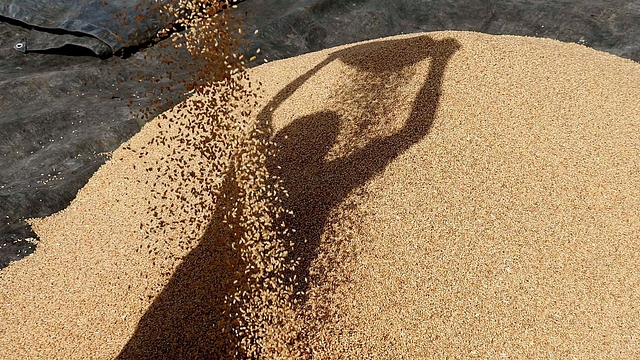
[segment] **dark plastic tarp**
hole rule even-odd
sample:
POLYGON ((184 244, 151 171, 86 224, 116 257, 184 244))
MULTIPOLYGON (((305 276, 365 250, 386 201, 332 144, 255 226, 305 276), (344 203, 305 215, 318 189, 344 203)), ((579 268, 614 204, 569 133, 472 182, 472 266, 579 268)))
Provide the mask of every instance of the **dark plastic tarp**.
POLYGON ((0 15, 29 27, 30 31, 24 37, 14 40, 14 49, 21 51, 45 51, 61 48, 66 45, 73 45, 87 48, 99 56, 105 57, 127 46, 144 43, 150 39, 167 21, 159 18, 160 12, 154 11, 160 3, 153 0, 12 0, 1 0, 0 5, 0 15))
POLYGON ((256 47, 261 47, 269 59, 285 58, 305 52, 313 51, 357 41, 407 33, 447 30, 466 30, 494 34, 504 34, 553 38, 561 41, 578 43, 636 61, 640 61, 640 0, 478 0, 250 0, 238 6, 249 13, 247 24, 249 30, 259 29, 260 34, 254 42, 256 47))

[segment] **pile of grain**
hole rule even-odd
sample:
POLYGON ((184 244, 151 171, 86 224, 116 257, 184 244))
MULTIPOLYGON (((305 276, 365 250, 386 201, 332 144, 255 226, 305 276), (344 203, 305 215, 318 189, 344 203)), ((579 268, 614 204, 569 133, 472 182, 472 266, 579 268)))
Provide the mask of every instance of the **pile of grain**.
MULTIPOLYGON (((190 186, 169 177, 176 172, 209 169, 197 150, 183 164, 172 160, 172 148, 181 146, 169 135, 182 118, 178 109, 152 121, 99 170, 66 210, 33 224, 42 240, 35 255, 0 271, 0 358, 127 358, 205 358, 223 349, 248 356, 279 352, 284 357, 310 353, 319 358, 548 357, 575 358, 640 356, 640 319, 636 314, 640 296, 640 176, 640 65, 580 46, 551 40, 457 32, 440 32, 391 38, 326 50, 253 68, 240 82, 262 83, 256 101, 227 115, 252 110, 236 141, 241 152, 222 152, 218 159, 226 172, 210 174, 212 213, 189 211, 202 200, 200 196, 171 197, 190 186), (162 165, 154 185, 143 168, 162 165), (245 276, 241 270, 248 263, 259 264, 260 270, 245 276), (267 241, 245 241, 245 234, 266 234, 267 241), (198 242, 173 241, 200 232, 198 242), (139 224, 160 224, 160 231, 150 232, 139 224), (182 226, 165 226, 156 219, 168 219, 182 226), (166 212, 156 215, 147 211, 151 205, 166 212), (257 279, 276 279, 264 287, 257 279), (284 220, 288 235, 274 218, 284 220), (290 260, 300 259, 292 270, 290 260)), ((187 104, 201 105, 196 97, 187 104)))

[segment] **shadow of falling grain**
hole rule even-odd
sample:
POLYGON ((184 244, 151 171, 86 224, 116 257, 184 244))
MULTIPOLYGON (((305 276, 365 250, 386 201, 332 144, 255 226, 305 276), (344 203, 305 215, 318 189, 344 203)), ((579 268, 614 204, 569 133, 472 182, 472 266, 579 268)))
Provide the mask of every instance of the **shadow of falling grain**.
MULTIPOLYGON (((299 279, 308 276, 311 263, 316 258, 321 233, 330 211, 344 200, 350 192, 362 186, 373 177, 382 172, 389 163, 427 135, 434 119, 440 96, 442 79, 448 60, 460 46, 455 40, 447 39, 436 41, 427 36, 379 41, 358 45, 334 52, 312 69, 289 84, 270 101, 258 115, 258 124, 272 124, 273 112, 303 84, 329 63, 338 60, 367 73, 393 73, 431 57, 429 72, 413 103, 411 112, 403 127, 391 135, 374 138, 358 149, 345 156, 326 161, 325 157, 338 136, 341 119, 336 112, 324 111, 296 119, 273 137, 279 148, 279 154, 267 162, 270 173, 279 176, 290 195, 284 205, 296 214, 289 220, 289 227, 297 230, 291 239, 295 244, 290 256, 301 261, 296 270, 299 279)), ((224 298, 236 294, 238 283, 243 283, 243 264, 238 250, 231 247, 237 236, 225 222, 225 212, 231 211, 237 191, 234 179, 226 179, 221 193, 227 196, 220 198, 213 217, 198 246, 188 254, 140 321, 134 334, 119 355, 117 359, 208 359, 227 358, 238 349, 237 340, 229 330, 229 310, 224 298)), ((297 290, 305 291, 307 284, 300 282, 297 290)), ((377 96, 385 96, 384 91, 377 96)))
POLYGON ((211 221, 199 243, 184 259, 171 278, 139 322, 135 333, 120 353, 117 359, 211 359, 226 358, 237 350, 237 341, 230 329, 230 308, 225 300, 225 296, 233 296, 238 283, 242 283, 244 266, 238 250, 232 247, 238 236, 227 222, 227 214, 234 207, 234 198, 230 195, 239 193, 234 179, 228 177, 224 181, 220 192, 227 196, 220 196, 211 221))

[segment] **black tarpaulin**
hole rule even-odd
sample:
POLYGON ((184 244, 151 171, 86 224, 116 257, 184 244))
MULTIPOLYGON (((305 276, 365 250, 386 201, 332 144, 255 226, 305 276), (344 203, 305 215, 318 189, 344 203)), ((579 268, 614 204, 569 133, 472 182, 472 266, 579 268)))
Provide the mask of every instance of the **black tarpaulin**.
POLYGON ((105 57, 125 47, 148 42, 166 22, 157 10, 161 3, 155 0, 1 0, 0 5, 0 16, 10 21, 24 25, 29 30, 13 40, 14 49, 22 52, 37 51, 49 51, 67 46, 79 46, 89 50, 98 56, 105 57))

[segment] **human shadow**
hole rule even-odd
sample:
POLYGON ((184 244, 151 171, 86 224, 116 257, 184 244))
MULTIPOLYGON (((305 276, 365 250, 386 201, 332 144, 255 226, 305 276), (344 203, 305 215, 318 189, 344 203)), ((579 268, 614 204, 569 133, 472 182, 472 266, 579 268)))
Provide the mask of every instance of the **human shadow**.
MULTIPOLYGON (((403 127, 391 135, 377 137, 347 155, 327 161, 325 157, 338 137, 341 121, 340 116, 334 111, 323 111, 297 119, 273 136, 279 150, 276 156, 268 160, 267 167, 271 173, 280 177, 289 194, 284 205, 294 212, 287 225, 296 231, 290 237, 295 246, 289 256, 300 261, 296 269, 298 279, 307 278, 311 264, 316 257, 321 234, 330 211, 344 200, 351 191, 360 187, 382 171, 392 161, 427 135, 434 119, 440 98, 442 78, 448 61, 460 45, 454 39, 434 40, 427 36, 370 42, 334 52, 323 61, 282 89, 258 114, 259 124, 271 125, 275 110, 308 80, 333 61, 339 61, 367 73, 393 73, 431 57, 429 71, 413 103, 410 114, 403 127)), ((117 359, 210 359, 221 358, 238 347, 228 325, 229 310, 225 308, 225 299, 235 294, 237 283, 242 283, 244 266, 238 250, 231 246, 237 236, 225 222, 225 212, 232 211, 233 197, 239 193, 233 179, 225 179, 221 197, 205 233, 196 247, 187 255, 139 322, 135 332, 119 355, 117 359)), ((299 281, 296 289, 305 293, 307 284, 299 281)))
POLYGON ((220 191, 226 195, 219 197, 211 220, 197 246, 188 254, 138 323, 135 332, 116 359, 218 359, 227 358, 238 350, 236 337, 232 334, 230 313, 232 309, 228 306, 227 297, 233 296, 238 285, 246 282, 245 265, 238 250, 232 244, 239 238, 234 224, 230 224, 227 214, 233 211, 235 197, 240 191, 234 178, 230 175, 224 178, 220 191))
MULTIPOLYGON (((446 66, 450 58, 460 46, 455 39, 434 40, 427 36, 413 38, 377 41, 334 52, 322 62, 283 88, 263 109, 259 115, 260 123, 271 124, 275 110, 311 77, 331 62, 338 60, 363 72, 371 74, 382 73, 396 73, 427 58, 431 58, 429 71, 413 102, 410 114, 402 128, 391 135, 374 138, 365 145, 349 154, 329 161, 325 160, 339 133, 341 122, 339 115, 332 111, 322 111, 296 119, 277 133, 273 138, 279 149, 278 155, 268 163, 269 172, 281 178, 290 196, 285 200, 285 207, 293 211, 293 215, 288 221, 290 227, 295 230, 293 237, 293 251, 289 254, 300 263, 296 267, 297 279, 308 279, 311 264, 316 257, 321 236, 331 210, 344 201, 350 192, 362 186, 385 169, 388 164, 427 135, 435 117, 441 92, 442 80, 446 66)), ((305 293, 309 282, 301 281, 296 284, 296 293, 305 293)), ((364 89, 369 86, 365 83, 360 83, 364 89)), ((393 96, 383 92, 382 96, 393 96)))

